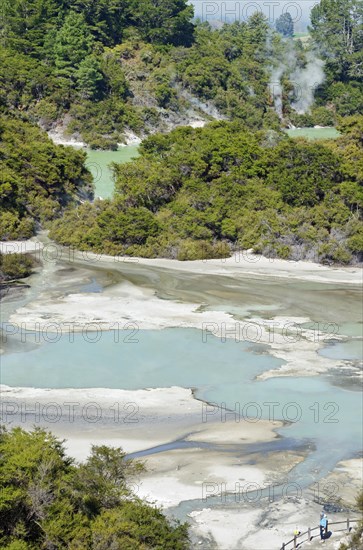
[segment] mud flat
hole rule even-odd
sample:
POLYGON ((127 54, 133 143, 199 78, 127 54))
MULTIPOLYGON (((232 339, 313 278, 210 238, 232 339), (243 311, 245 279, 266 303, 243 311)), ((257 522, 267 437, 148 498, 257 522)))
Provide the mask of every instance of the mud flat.
MULTIPOLYGON (((140 329, 161 329, 171 327, 196 328, 222 338, 226 337, 266 344, 270 353, 284 362, 280 368, 262 373, 261 379, 277 376, 310 376, 341 368, 344 363, 339 359, 327 358, 317 353, 329 338, 341 338, 335 329, 340 311, 334 308, 331 285, 339 284, 338 295, 346 296, 346 308, 340 305, 342 319, 346 319, 348 307, 353 321, 359 319, 357 296, 361 274, 357 268, 331 269, 302 262, 299 266, 282 261, 269 264, 267 259, 260 259, 254 270, 258 269, 259 279, 250 273, 251 265, 233 263, 232 259, 225 265, 216 259, 206 262, 178 262, 171 260, 129 260, 117 262, 111 257, 96 258, 91 256, 88 261, 81 261, 76 257, 73 263, 63 264, 74 266, 73 281, 68 276, 69 288, 57 286, 48 281, 45 290, 41 289, 34 300, 29 301, 10 315, 9 322, 30 330, 52 330, 51 326, 60 326, 64 330, 81 330, 86 326, 91 330, 110 330, 117 324, 122 326, 132 322, 140 329), (87 270, 98 278, 107 273, 114 282, 107 285, 98 292, 76 289, 76 277, 87 279, 87 270), (304 326, 317 316, 317 309, 333 321, 331 331, 326 333, 317 328, 309 329, 304 326), (304 304, 295 308, 310 315, 293 316, 292 296, 298 291, 296 277, 303 288, 301 298, 304 304), (285 278, 291 280, 292 288, 285 287, 285 278), (322 293, 320 302, 316 295, 320 288, 322 293), (242 305, 233 307, 233 300, 242 305), (309 284, 318 285, 310 290, 309 284), (318 278, 320 283, 311 283, 318 278), (267 304, 258 304, 265 299, 267 304)), ((53 269, 53 279, 63 270, 64 266, 53 269)))
POLYGON ((331 491, 337 499, 338 506, 355 508, 357 495, 362 491, 363 483, 363 459, 360 457, 339 462, 331 473, 325 478, 324 483, 331 484, 331 491))
MULTIPOLYGON (((244 487, 247 482, 266 491, 271 485, 299 479, 298 474, 314 474, 313 480, 329 480, 327 473, 345 484, 358 477, 359 462, 352 462, 359 438, 358 431, 350 430, 350 405, 357 400, 357 393, 329 385, 327 373, 333 372, 344 380, 345 361, 336 353, 329 358, 317 352, 329 342, 357 337, 361 321, 360 294, 361 271, 357 268, 330 268, 306 262, 294 263, 252 256, 194 262, 116 258, 77 253, 70 259, 47 263, 30 279, 32 286, 22 303, 12 303, 6 320, 35 331, 50 331, 52 322, 66 330, 71 325, 75 331, 83 327, 105 331, 115 324, 136 323, 141 330, 197 328, 206 338, 231 339, 248 341, 257 354, 268 356, 272 363, 241 384, 242 369, 224 390, 223 399, 235 387, 239 398, 247 397, 242 392, 244 385, 253 399, 264 401, 279 396, 281 403, 295 399, 303 406, 304 415, 299 425, 281 428, 282 423, 262 419, 258 423, 209 421, 207 425, 202 422, 202 402, 194 398, 191 384, 173 381, 173 387, 128 390, 4 388, 2 396, 13 410, 7 410, 9 425, 34 426, 34 413, 22 409, 42 410, 41 421, 58 436, 67 438, 67 450, 78 460, 84 459, 93 443, 122 446, 126 452, 145 461, 148 471, 136 482, 139 495, 156 502, 182 519, 190 518, 194 543, 203 548, 270 550, 290 539, 296 527, 302 531, 318 524, 321 508, 307 483, 303 493, 270 501, 265 498, 233 502, 236 483, 244 487), (326 427, 309 421, 314 400, 321 407, 340 398, 340 424, 326 427), (316 452, 312 448, 277 447, 292 434, 296 439, 317 442, 316 452), (202 500, 208 484, 214 494, 214 502, 202 500), (70 422, 69 402, 75 402, 75 418, 70 422), (93 421, 101 410, 101 420, 93 421), (285 436, 279 439, 275 430, 285 436)), ((210 370, 199 382, 197 396, 206 401, 222 401, 217 389, 223 381, 210 370)), ((161 376, 155 365, 147 363, 151 368, 142 370, 139 388, 150 373, 161 376)), ((164 351, 172 358, 177 348, 175 339, 173 346, 164 351)), ((348 496, 342 486, 342 498, 349 503, 356 485, 348 496)), ((344 519, 345 514, 331 514, 330 521, 344 519)), ((210 360, 211 348, 205 347, 205 364, 210 360)), ((339 542, 333 532, 332 544, 339 542)))

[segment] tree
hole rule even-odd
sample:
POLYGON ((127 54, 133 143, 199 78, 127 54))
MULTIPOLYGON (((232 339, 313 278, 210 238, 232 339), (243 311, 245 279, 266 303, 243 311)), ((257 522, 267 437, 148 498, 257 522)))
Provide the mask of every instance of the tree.
POLYGON ((126 26, 126 20, 128 0, 72 0, 72 9, 82 14, 95 40, 107 46, 111 46, 121 42, 123 32, 126 26))
POLYGON ((2 44, 15 50, 39 58, 42 54, 42 49, 47 32, 57 24, 57 20, 64 7, 64 0, 3 0, 1 4, 1 38, 2 44))
POLYGON ((34 263, 31 256, 23 254, 17 254, 13 253, 9 254, 2 254, 0 251, 0 282, 4 280, 13 279, 17 279, 27 277, 31 272, 34 263))
POLYGON ((268 180, 271 186, 276 188, 281 192, 285 202, 292 205, 301 206, 313 206, 323 199, 326 193, 333 188, 334 184, 339 182, 340 175, 339 170, 339 162, 336 155, 319 143, 304 143, 298 144, 292 140, 286 143, 282 142, 270 153, 268 160, 268 180))
MULTIPOLYGON (((361 519, 356 527, 353 532, 348 543, 342 543, 339 548, 339 550, 363 550, 363 520, 361 519)), ((362 517, 363 511, 363 490, 357 495, 356 502, 356 506, 362 517)))
POLYGON ((346 81, 350 79, 363 79, 363 4, 361 0, 321 0, 320 3, 314 6, 311 12, 311 24, 309 30, 322 55, 326 58, 329 69, 335 77, 346 81))
POLYGON ((188 4, 186 0, 130 0, 129 9, 129 20, 131 24, 135 26, 143 39, 149 42, 155 43, 179 45, 191 45, 193 38, 194 26, 191 21, 194 14, 193 6, 188 4))
POLYGON ((144 140, 140 148, 141 156, 132 162, 113 166, 115 185, 115 199, 91 205, 82 205, 76 210, 68 210, 63 218, 52 224, 50 236, 63 244, 114 254, 174 257, 185 260, 228 255, 230 245, 237 245, 288 258, 294 249, 301 259, 313 249, 328 261, 349 263, 352 258, 359 260, 363 229, 359 216, 362 203, 360 187, 363 180, 363 151, 359 141, 361 123, 358 118, 349 122, 347 135, 332 143, 320 143, 289 139, 283 132, 259 131, 254 133, 243 128, 240 123, 214 122, 202 129, 180 128, 166 135, 155 135, 144 140), (336 235, 342 235, 338 243, 336 235))
POLYGON ((286 12, 281 15, 276 21, 276 28, 277 32, 281 34, 285 37, 293 37, 294 33, 294 24, 290 13, 286 12))
POLYGON ((58 75, 67 78, 73 78, 82 61, 92 52, 92 36, 85 22, 83 15, 75 12, 70 12, 66 17, 63 25, 59 30, 55 38, 54 53, 55 51, 55 63, 58 75))
POLYGON ((40 128, 18 119, 13 119, 2 116, 0 120, 0 136, 1 140, 0 159, 0 239, 5 240, 17 238, 28 238, 33 234, 35 221, 42 223, 59 215, 64 206, 77 200, 78 193, 88 193, 91 189, 91 175, 84 165, 86 156, 84 152, 61 146, 56 146, 40 128))
POLYGON ((100 70, 100 65, 95 57, 91 56, 88 56, 80 62, 79 66, 75 74, 75 76, 77 83, 77 88, 80 92, 82 99, 94 99, 101 94, 101 85, 103 81, 103 76, 100 70))
POLYGON ((37 427, 32 433, 15 427, 11 432, 3 428, 0 433, 0 543, 2 549, 23 550, 67 548, 97 550, 124 550, 154 548, 170 550, 186 550, 188 546, 187 524, 170 523, 159 509, 142 502, 128 487, 132 477, 141 467, 137 461, 125 460, 125 455, 120 448, 92 447, 91 455, 83 465, 76 465, 65 453, 63 444, 50 433, 37 427))

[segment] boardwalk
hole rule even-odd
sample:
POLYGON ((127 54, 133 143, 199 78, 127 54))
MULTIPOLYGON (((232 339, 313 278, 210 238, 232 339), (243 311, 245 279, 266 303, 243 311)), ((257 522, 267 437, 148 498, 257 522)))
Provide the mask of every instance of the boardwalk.
POLYGON ((331 532, 331 536, 323 542, 320 538, 320 528, 317 526, 310 528, 306 531, 301 533, 300 535, 282 543, 280 550, 292 550, 306 548, 313 550, 320 548, 324 545, 325 548, 336 548, 337 541, 341 539, 344 534, 348 534, 354 526, 358 523, 359 519, 353 519, 347 518, 345 521, 329 522, 328 527, 328 533, 331 532))

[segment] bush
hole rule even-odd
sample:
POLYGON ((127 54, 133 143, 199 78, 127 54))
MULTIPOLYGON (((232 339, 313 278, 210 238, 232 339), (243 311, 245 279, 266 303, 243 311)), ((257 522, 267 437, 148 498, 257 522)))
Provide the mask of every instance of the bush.
POLYGON ((47 129, 50 129, 53 123, 56 122, 59 116, 59 108, 57 104, 48 99, 41 99, 34 107, 32 110, 32 114, 34 115, 36 119, 40 120, 41 124, 47 129))
POLYGON ((5 280, 25 278, 31 274, 32 269, 34 265, 34 261, 32 257, 28 255, 24 254, 10 253, 12 254, 4 254, 0 253, 0 280, 5 280))
POLYGON ((62 211, 65 205, 78 202, 79 193, 92 191, 92 176, 85 166, 86 154, 82 151, 78 151, 70 147, 57 146, 49 139, 45 132, 27 122, 14 118, 1 116, 0 123, 0 129, 2 164, 0 187, 0 237, 4 240, 30 237, 35 229, 35 223, 56 218, 62 211))
POLYGON ((347 135, 335 142, 320 143, 291 139, 284 133, 266 131, 250 132, 237 123, 217 122, 202 128, 180 128, 166 135, 155 135, 143 141, 140 150, 141 156, 132 162, 114 166, 115 186, 115 199, 82 206, 75 211, 68 210, 63 219, 53 224, 50 236, 65 244, 116 254, 123 253, 150 257, 163 256, 187 260, 204 259, 229 256, 231 246, 237 245, 244 249, 252 248, 261 252, 285 258, 311 256, 311 247, 321 247, 320 253, 323 260, 329 262, 348 263, 358 251, 360 230, 359 187, 362 154, 358 144, 359 132, 347 135))
POLYGON ((66 454, 62 443, 50 433, 37 427, 31 433, 18 428, 9 431, 2 429, 0 435, 0 541, 2 549, 23 550, 32 550, 44 548, 66 548, 72 550, 91 549, 95 550, 159 548, 169 550, 186 550, 188 546, 187 525, 171 522, 158 509, 138 499, 129 487, 134 477, 144 468, 140 462, 127 459, 122 449, 103 446, 93 446, 89 458, 78 466, 66 454))
POLYGON ((297 127, 313 127, 315 124, 314 118, 312 115, 308 114, 299 114, 293 111, 291 111, 289 115, 289 118, 292 124, 297 127))
POLYGON ((177 255, 177 259, 181 261, 194 260, 205 260, 215 258, 225 258, 231 256, 231 250, 228 244, 223 242, 215 243, 211 243, 207 241, 198 241, 186 240, 180 244, 177 255))
POLYGON ((334 263, 345 264, 349 264, 352 258, 351 253, 343 246, 333 241, 328 242, 320 245, 317 250, 318 254, 319 261, 324 264, 330 264, 334 263))
POLYGON ((327 126, 327 127, 336 125, 335 124, 335 117, 333 112, 325 107, 317 107, 312 110, 311 116, 313 117, 314 125, 327 126))
MULTIPOLYGON (((340 544, 339 550, 363 550, 363 520, 361 519, 357 526, 351 535, 348 544, 344 543, 340 544)), ((356 503, 358 510, 362 517, 363 509, 363 490, 357 495, 356 503)))
POLYGON ((7 211, 0 213, 0 240, 6 241, 8 240, 25 239, 29 238, 33 235, 35 227, 34 220, 28 217, 20 219, 19 214, 11 211, 7 211))

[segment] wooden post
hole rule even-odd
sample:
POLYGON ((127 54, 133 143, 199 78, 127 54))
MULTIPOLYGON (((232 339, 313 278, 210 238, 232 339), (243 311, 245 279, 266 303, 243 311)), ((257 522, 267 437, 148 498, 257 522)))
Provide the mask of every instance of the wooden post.
POLYGON ((308 540, 310 543, 311 539, 311 529, 309 526, 308 531, 308 540))
POLYGON ((297 537, 298 536, 294 535, 294 550, 296 550, 297 546, 297 537))
POLYGON ((285 543, 282 543, 282 547, 281 550, 285 550, 285 543))
POLYGON ((348 533, 350 529, 350 522, 348 517, 347 519, 347 529, 348 533))

